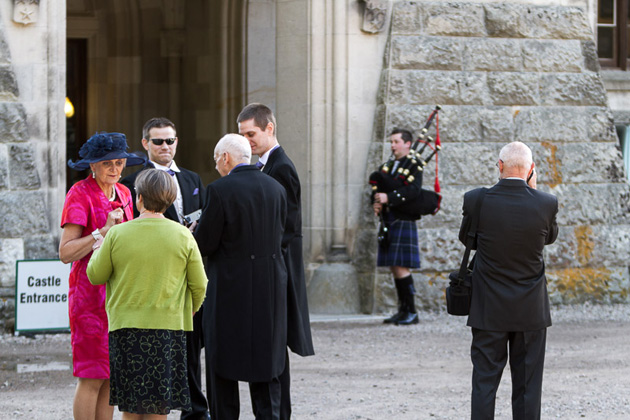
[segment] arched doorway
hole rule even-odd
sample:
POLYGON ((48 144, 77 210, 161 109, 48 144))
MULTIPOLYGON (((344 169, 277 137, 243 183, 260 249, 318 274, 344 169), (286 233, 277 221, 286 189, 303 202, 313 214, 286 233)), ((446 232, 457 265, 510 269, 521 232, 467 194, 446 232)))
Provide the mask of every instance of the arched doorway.
POLYGON ((212 151, 215 143, 224 133, 236 130, 235 118, 245 102, 246 45, 245 40, 247 0, 209 2, 201 0, 144 2, 137 0, 111 1, 101 0, 67 2, 67 31, 69 62, 86 64, 69 66, 67 86, 71 101, 75 104, 76 114, 69 122, 68 133, 75 136, 66 158, 77 159, 76 152, 89 136, 97 131, 116 131, 125 133, 131 151, 143 151, 140 143, 142 125, 148 118, 164 115, 176 124, 180 141, 176 158, 178 164, 199 173, 206 184, 217 177, 212 160, 212 151))

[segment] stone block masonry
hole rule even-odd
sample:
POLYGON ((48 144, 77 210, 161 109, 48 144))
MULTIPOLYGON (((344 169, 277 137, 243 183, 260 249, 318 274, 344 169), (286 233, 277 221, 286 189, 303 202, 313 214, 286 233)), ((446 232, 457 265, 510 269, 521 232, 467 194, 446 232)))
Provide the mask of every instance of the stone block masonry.
MULTIPOLYGON (((415 281, 421 284, 418 303, 426 309, 443 309, 443 293, 449 272, 457 269, 464 247, 457 239, 464 191, 478 187, 494 185, 498 175, 495 165, 500 147, 511 141, 523 141, 532 148, 537 166, 539 188, 559 197, 559 239, 545 250, 551 298, 554 303, 593 302, 630 302, 630 188, 625 179, 622 158, 606 93, 600 75, 594 40, 584 11, 577 7, 492 3, 398 1, 394 4, 389 42, 386 54, 368 173, 374 170, 385 159, 387 135, 393 127, 407 127, 418 132, 436 103, 444 106, 440 116, 441 153, 439 157, 443 207, 436 216, 425 216, 419 223, 422 267, 415 281)), ((363 289, 372 293, 364 311, 386 312, 396 301, 386 271, 375 270, 375 253, 356 259, 363 289)), ((356 251, 376 247, 376 220, 366 215, 367 222, 358 230, 356 251)), ((424 188, 432 188, 434 167, 431 163, 425 172, 424 188)))

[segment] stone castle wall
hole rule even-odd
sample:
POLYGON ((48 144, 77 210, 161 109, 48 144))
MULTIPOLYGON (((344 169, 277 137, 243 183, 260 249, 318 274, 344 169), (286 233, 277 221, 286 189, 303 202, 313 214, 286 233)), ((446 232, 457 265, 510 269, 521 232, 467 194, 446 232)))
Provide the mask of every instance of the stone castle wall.
MULTIPOLYGON (((419 223, 422 267, 416 275, 417 300, 424 309, 438 309, 444 306, 443 293, 449 272, 458 269, 464 247, 457 239, 464 192, 480 186, 491 186, 496 182, 498 171, 495 166, 500 148, 509 141, 521 140, 532 148, 538 172, 538 188, 556 195, 559 200, 559 238, 545 252, 551 299, 555 304, 590 300, 600 302, 628 302, 630 287, 628 264, 630 260, 630 189, 624 177, 623 163, 605 90, 601 80, 593 35, 583 9, 572 7, 495 3, 422 2, 402 1, 394 4, 388 50, 386 54, 374 134, 368 166, 372 171, 388 157, 387 135, 393 127, 421 128, 435 104, 441 104, 440 127, 442 150, 439 156, 439 173, 443 199, 441 212, 434 216, 425 216, 419 223)), ((366 188, 363 205, 366 210, 355 248, 354 262, 360 274, 363 310, 369 312, 384 312, 396 303, 393 283, 387 270, 375 269, 376 223, 369 210, 369 192, 366 188)), ((425 172, 424 188, 432 188, 434 165, 430 163, 425 172)))

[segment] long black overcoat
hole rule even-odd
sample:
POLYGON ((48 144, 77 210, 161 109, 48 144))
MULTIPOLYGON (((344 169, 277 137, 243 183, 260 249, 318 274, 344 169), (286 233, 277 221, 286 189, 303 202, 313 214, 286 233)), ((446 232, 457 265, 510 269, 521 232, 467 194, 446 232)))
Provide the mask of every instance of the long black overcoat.
POLYGON ((283 241, 286 245, 285 258, 288 275, 287 307, 288 325, 287 339, 289 348, 294 352, 302 356, 314 355, 310 323, 304 268, 302 243, 301 190, 300 183, 296 169, 282 147, 278 147, 270 155, 262 171, 277 180, 286 190, 288 207, 287 218, 283 241))
POLYGON ((285 190, 277 181, 259 171, 254 165, 237 166, 230 174, 210 184, 207 188, 207 201, 195 233, 201 254, 208 257, 207 265, 209 282, 204 306, 203 327, 207 352, 212 368, 216 374, 226 379, 250 382, 267 382, 280 375, 284 368, 287 341, 286 307, 287 273, 282 254, 282 240, 285 224, 287 207, 285 190))

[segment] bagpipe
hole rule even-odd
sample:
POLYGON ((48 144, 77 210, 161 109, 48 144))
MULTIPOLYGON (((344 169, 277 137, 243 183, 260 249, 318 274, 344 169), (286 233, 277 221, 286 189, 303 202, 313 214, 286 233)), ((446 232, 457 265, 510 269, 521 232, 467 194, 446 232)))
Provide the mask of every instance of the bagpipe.
POLYGON ((439 133, 439 117, 438 113, 441 107, 437 105, 431 113, 419 136, 412 145, 406 159, 402 159, 395 173, 391 173, 395 160, 393 154, 379 169, 370 175, 369 182, 372 187, 372 199, 377 192, 389 193, 410 184, 419 179, 421 188, 423 171, 428 162, 434 157, 436 162, 436 177, 433 191, 422 188, 420 194, 413 199, 396 206, 396 211, 416 220, 420 219, 422 215, 434 215, 440 210, 441 198, 438 174, 438 153, 441 149, 439 133), (429 129, 435 120, 436 130, 434 145, 432 145, 434 139, 427 135, 429 129), (421 157, 428 147, 431 152, 425 157, 421 157))

